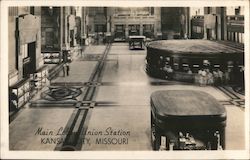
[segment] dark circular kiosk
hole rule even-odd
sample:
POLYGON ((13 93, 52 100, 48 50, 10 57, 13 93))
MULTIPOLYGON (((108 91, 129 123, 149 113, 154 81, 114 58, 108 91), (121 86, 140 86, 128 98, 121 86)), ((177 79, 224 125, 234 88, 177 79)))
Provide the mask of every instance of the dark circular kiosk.
POLYGON ((228 73, 230 77, 230 83, 238 83, 236 84, 244 83, 244 68, 244 52, 244 48, 240 48, 232 44, 228 45, 221 43, 224 41, 219 42, 207 40, 161 40, 159 41, 154 41, 148 44, 147 50, 146 65, 146 70, 149 75, 153 77, 161 78, 165 78, 165 74, 164 66, 168 66, 172 74, 170 78, 175 80, 184 81, 194 82, 195 76, 200 69, 209 69, 211 72, 215 70, 220 70, 224 73, 228 73))
POLYGON ((151 105, 151 131, 152 145, 154 150, 218 150, 225 149, 225 137, 226 117, 226 112, 225 107, 218 102, 215 98, 205 92, 188 90, 164 90, 160 91, 152 92, 150 101, 151 105))

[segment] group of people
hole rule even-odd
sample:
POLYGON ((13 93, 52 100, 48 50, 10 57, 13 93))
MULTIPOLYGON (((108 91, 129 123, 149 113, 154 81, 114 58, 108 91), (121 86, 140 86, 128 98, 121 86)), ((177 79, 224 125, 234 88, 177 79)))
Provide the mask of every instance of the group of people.
POLYGON ((162 77, 166 79, 172 79, 173 77, 174 71, 169 63, 170 59, 167 57, 163 58, 163 56, 160 56, 160 58, 157 62, 156 68, 157 67, 158 69, 158 67, 160 68, 162 77))
POLYGON ((187 64, 185 66, 183 62, 182 67, 181 65, 173 62, 170 57, 158 56, 160 57, 147 56, 147 72, 150 72, 150 74, 155 76, 156 77, 169 80, 176 80, 195 83, 201 86, 212 85, 225 85, 240 84, 244 85, 244 67, 241 67, 239 71, 235 66, 230 65, 224 66, 221 69, 220 65, 211 65, 208 61, 204 61, 202 65, 193 65, 193 68, 189 67, 191 65, 187 64), (203 67, 201 68, 199 70, 199 67, 203 67))
POLYGON ((174 72, 173 71, 172 67, 169 65, 165 65, 163 68, 163 70, 165 74, 164 76, 166 76, 163 78, 171 80, 173 77, 174 72))
POLYGON ((200 69, 195 77, 195 83, 199 84, 200 86, 213 85, 228 84, 230 80, 230 69, 228 69, 225 73, 220 70, 219 68, 212 71, 209 71, 211 70, 207 68, 205 69, 200 69))

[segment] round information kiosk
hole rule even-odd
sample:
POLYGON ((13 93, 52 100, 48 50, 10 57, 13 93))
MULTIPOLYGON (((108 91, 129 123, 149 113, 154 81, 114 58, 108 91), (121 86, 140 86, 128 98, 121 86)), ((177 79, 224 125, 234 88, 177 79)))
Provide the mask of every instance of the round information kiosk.
POLYGON ((236 84, 244 83, 244 72, 244 49, 232 46, 229 46, 215 41, 205 40, 161 40, 159 41, 154 41, 148 44, 147 50, 146 65, 146 70, 149 75, 153 77, 165 79, 171 79, 181 81, 191 82, 195 82, 197 76, 201 71, 205 70, 207 74, 211 73, 216 79, 212 81, 222 81, 228 83, 238 83, 236 84))

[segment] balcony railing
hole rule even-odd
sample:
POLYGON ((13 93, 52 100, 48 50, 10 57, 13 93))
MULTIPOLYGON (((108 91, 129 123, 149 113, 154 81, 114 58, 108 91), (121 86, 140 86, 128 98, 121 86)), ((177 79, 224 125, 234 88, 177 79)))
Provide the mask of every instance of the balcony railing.
POLYGON ((227 16, 227 31, 232 32, 239 32, 244 33, 244 16, 239 15, 236 15, 232 16, 227 16))
POLYGON ((151 19, 155 18, 155 16, 149 15, 147 16, 143 15, 141 16, 114 16, 113 18, 118 20, 122 20, 126 19, 126 20, 141 19, 151 19))
POLYGON ((234 15, 232 16, 227 16, 227 23, 230 25, 242 25, 243 27, 244 23, 244 16, 242 15, 234 15))

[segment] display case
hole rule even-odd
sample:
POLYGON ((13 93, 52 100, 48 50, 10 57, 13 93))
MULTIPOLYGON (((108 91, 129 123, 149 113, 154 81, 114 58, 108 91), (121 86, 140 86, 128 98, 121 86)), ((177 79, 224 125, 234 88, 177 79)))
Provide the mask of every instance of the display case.
POLYGON ((9 95, 10 109, 18 109, 27 103, 30 99, 34 97, 39 89, 41 89, 49 82, 47 78, 48 76, 48 70, 47 66, 43 66, 34 73, 29 75, 31 76, 28 78, 23 79, 19 81, 15 84, 9 87, 9 95))
POLYGON ((47 66, 43 66, 34 73, 32 74, 30 74, 30 82, 32 90, 37 90, 41 89, 45 86, 48 81, 47 76, 48 78, 48 70, 47 66))
POLYGON ((62 57, 59 51, 57 52, 43 52, 42 55, 43 53, 44 64, 57 64, 61 62, 62 61, 62 57))
POLYGON ((15 84, 8 89, 10 89, 9 93, 10 105, 12 108, 18 109, 28 102, 28 101, 30 98, 30 90, 31 92, 30 84, 30 80, 28 79, 23 79, 15 84))

